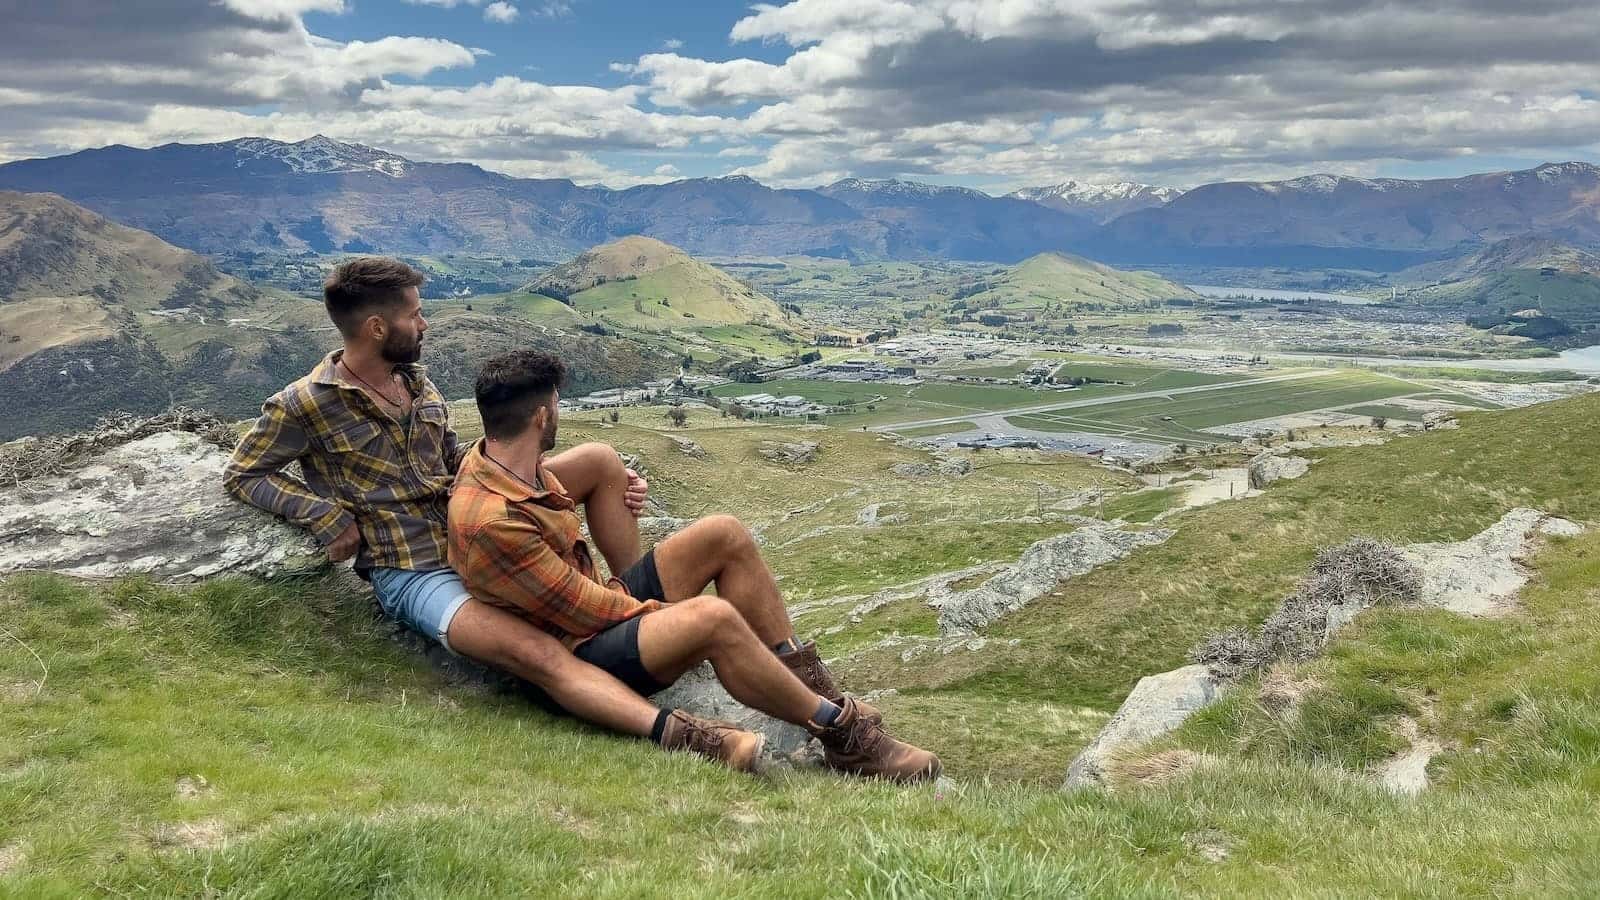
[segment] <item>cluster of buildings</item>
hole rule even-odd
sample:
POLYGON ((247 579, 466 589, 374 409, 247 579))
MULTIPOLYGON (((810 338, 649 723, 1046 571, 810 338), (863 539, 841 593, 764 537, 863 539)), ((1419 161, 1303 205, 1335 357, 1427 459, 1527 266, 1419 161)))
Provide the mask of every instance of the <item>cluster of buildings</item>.
POLYGON ((748 412, 764 415, 774 415, 786 417, 804 417, 810 415, 822 415, 836 410, 832 407, 816 403, 798 395, 778 397, 768 393, 755 393, 731 398, 748 412))

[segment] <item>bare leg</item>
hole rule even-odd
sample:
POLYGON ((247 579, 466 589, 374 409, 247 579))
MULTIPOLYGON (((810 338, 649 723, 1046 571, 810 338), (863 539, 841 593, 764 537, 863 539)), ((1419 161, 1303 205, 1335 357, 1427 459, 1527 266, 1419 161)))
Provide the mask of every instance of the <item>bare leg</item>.
POLYGON ((649 736, 659 710, 609 673, 577 658, 553 637, 509 612, 473 599, 464 604, 452 620, 446 637, 456 652, 518 676, 545 690, 553 700, 575 717, 612 730, 642 737, 649 736))
POLYGON ((583 444, 544 459, 543 466, 554 474, 572 498, 583 506, 591 537, 613 574, 621 574, 641 557, 638 523, 623 501, 627 480, 625 469, 615 449, 603 443, 592 442, 583 444))
POLYGON ((697 596, 642 616, 638 637, 641 662, 650 673, 662 681, 672 681, 703 660, 710 660, 722 684, 737 701, 773 716, 798 725, 805 725, 817 711, 822 699, 812 692, 763 644, 739 611, 721 597, 697 596))
POLYGON ((655 561, 667 600, 671 602, 700 594, 710 584, 715 583, 718 595, 733 605, 744 617, 764 645, 770 648, 794 637, 794 629, 776 582, 749 530, 734 516, 718 515, 704 518, 662 541, 655 549, 655 561))

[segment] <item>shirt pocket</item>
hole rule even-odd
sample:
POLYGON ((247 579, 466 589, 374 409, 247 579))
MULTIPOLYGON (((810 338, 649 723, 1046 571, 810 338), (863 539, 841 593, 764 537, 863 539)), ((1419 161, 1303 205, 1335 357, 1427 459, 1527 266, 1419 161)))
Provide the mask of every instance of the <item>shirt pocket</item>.
POLYGON ((398 475, 395 471, 382 426, 371 421, 358 421, 320 436, 319 443, 329 455, 335 477, 339 480, 342 491, 357 496, 369 494, 398 475))
POLYGON ((411 451, 415 458, 417 467, 421 473, 433 475, 448 475, 449 471, 443 453, 444 437, 448 424, 448 413, 443 403, 426 403, 417 406, 414 411, 415 418, 411 438, 411 451))

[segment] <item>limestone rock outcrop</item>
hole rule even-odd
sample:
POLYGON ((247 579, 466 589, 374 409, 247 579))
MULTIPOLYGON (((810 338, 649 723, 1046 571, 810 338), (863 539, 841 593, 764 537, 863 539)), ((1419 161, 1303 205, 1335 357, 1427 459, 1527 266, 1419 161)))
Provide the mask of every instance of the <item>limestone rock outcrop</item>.
POLYGON ((784 442, 762 441, 757 452, 767 460, 787 465, 799 465, 815 460, 820 449, 820 443, 812 441, 784 442))
POLYGON ((104 450, 67 471, 0 486, 0 574, 38 568, 80 577, 112 577, 138 574, 167 579, 195 579, 226 572, 271 576, 310 571, 327 566, 325 555, 308 533, 235 501, 222 489, 221 474, 229 453, 195 433, 164 431, 104 450))
POLYGON ((1260 490, 1277 481, 1295 479, 1304 475, 1310 469, 1310 460, 1301 457, 1276 455, 1268 452, 1257 455, 1251 461, 1248 468, 1249 485, 1251 489, 1260 490))
POLYGON ((1197 664, 1142 678, 1098 736, 1073 760, 1068 769, 1064 787, 1105 786, 1110 764, 1120 749, 1150 741, 1177 728, 1192 714, 1220 698, 1223 685, 1205 666, 1197 664))

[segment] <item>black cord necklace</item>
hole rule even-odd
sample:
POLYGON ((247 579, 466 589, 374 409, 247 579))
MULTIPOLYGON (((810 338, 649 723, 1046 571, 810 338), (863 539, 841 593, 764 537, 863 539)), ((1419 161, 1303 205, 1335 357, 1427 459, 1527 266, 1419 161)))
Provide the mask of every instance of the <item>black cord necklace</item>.
POLYGON ((404 410, 404 404, 391 398, 383 391, 363 378, 341 358, 340 363, 345 371, 387 403, 398 410, 404 410))

